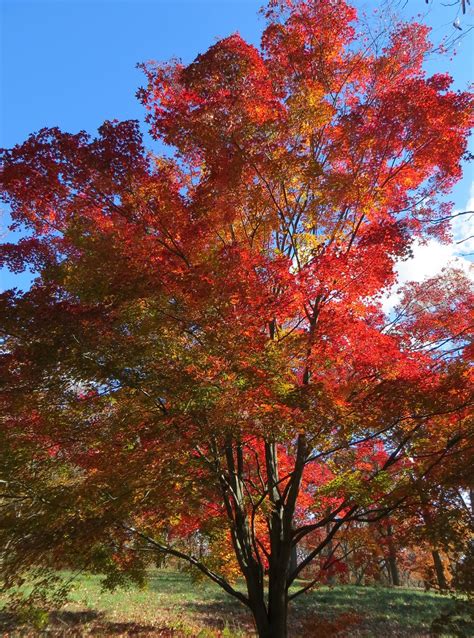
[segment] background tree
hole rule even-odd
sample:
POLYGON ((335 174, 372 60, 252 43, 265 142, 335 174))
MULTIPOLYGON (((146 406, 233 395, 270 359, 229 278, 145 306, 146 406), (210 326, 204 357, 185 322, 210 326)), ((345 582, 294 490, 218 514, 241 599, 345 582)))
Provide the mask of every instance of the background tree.
POLYGON ((382 312, 382 295, 395 282, 395 260, 408 256, 413 241, 432 233, 447 240, 449 231, 439 218, 451 216, 443 198, 460 175, 472 103, 470 94, 449 91, 450 77, 440 74, 426 78, 421 64, 429 46, 425 26, 401 23, 375 41, 362 31, 353 8, 342 2, 287 2, 270 1, 265 13, 267 24, 260 51, 235 35, 217 43, 187 67, 178 62, 143 65, 148 83, 139 93, 153 137, 175 147, 173 159, 147 153, 136 122, 105 122, 96 138, 46 128, 3 155, 4 200, 10 204, 15 223, 27 226, 31 235, 1 248, 3 259, 13 270, 31 266, 39 273, 30 291, 2 294, 2 455, 3 571, 7 586, 18 584, 29 567, 54 569, 65 564, 104 572, 111 587, 127 578, 142 579, 152 554, 177 556, 207 576, 251 610, 259 636, 286 637, 288 604, 349 557, 342 549, 345 532, 359 524, 376 525, 396 512, 420 504, 419 485, 469 454, 470 377, 468 341, 472 300, 466 278, 455 270, 422 286, 409 286, 392 318, 382 312), (322 567, 301 585, 299 579, 314 560, 322 567), (233 584, 237 573, 245 579, 246 592, 233 584))

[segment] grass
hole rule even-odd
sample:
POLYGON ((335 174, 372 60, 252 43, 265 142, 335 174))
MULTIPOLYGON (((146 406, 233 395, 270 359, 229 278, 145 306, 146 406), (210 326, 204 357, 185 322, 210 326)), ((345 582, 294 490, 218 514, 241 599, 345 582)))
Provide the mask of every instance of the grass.
MULTIPOLYGON (((432 622, 441 615, 454 611, 456 603, 453 599, 436 593, 412 589, 372 587, 339 586, 331 589, 323 588, 311 593, 300 607, 310 616, 317 615, 328 618, 353 612, 359 617, 359 623, 355 617, 350 636, 372 636, 415 637, 429 636, 432 622)), ((465 635, 474 636, 474 632, 465 635)), ((445 636, 452 635, 444 632, 445 636)))
MULTIPOLYGON (((172 571, 156 570, 150 574, 148 586, 144 589, 120 589, 113 592, 103 591, 100 576, 85 574, 78 577, 69 603, 62 609, 50 614, 48 630, 44 635, 65 636, 108 636, 228 638, 254 636, 252 621, 245 609, 210 582, 193 582, 187 574, 172 571)), ((456 602, 448 597, 436 593, 410 589, 373 587, 337 586, 332 588, 323 587, 302 596, 291 607, 291 638, 330 638, 330 636, 412 638, 430 637, 430 625, 436 618, 453 610, 456 602)), ((5 613, 0 618, 0 634, 13 637, 39 635, 38 631, 22 626, 13 615, 5 613)), ((474 636, 474 632, 466 616, 457 629, 441 630, 440 636, 474 636)))

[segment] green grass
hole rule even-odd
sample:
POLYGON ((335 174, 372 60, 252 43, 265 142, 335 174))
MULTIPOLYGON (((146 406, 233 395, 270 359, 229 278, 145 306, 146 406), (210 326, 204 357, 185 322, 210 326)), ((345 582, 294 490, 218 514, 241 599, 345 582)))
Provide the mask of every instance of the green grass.
MULTIPOLYGON (((372 587, 338 586, 331 589, 323 588, 312 592, 299 606, 310 616, 317 615, 328 618, 353 612, 360 617, 360 622, 354 622, 350 636, 389 636, 418 637, 430 635, 430 627, 434 619, 445 613, 453 612, 457 603, 452 599, 435 593, 412 589, 372 587)), ((465 636, 474 636, 472 632, 465 636)), ((462 610, 465 614, 465 604, 462 610)), ((445 636, 451 635, 445 632, 445 636)))
MULTIPOLYGON (((253 635, 251 619, 244 608, 211 583, 205 582, 193 582, 187 574, 171 571, 158 570, 151 572, 147 588, 118 589, 114 592, 103 591, 100 576, 85 574, 78 577, 69 603, 62 609, 50 615, 50 624, 47 635, 62 636, 165 636, 210 638, 253 635)), ((306 638, 316 637, 327 638, 331 636, 428 638, 433 620, 442 614, 451 611, 456 603, 448 597, 418 590, 346 586, 337 586, 332 588, 323 587, 302 596, 291 607, 291 637, 306 638)), ((0 615, 0 635, 15 636, 35 636, 39 633, 20 626, 16 618, 8 614, 0 615)), ((456 629, 437 634, 443 636, 474 636, 465 617, 461 633, 456 629)))

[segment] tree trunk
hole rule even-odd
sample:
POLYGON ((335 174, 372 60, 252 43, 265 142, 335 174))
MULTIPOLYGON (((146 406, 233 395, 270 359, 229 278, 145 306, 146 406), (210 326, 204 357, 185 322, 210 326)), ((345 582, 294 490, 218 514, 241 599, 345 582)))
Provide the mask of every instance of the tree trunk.
POLYGON ((287 638, 288 634, 287 625, 288 605, 286 597, 283 593, 280 598, 274 600, 274 607, 269 618, 269 629, 268 638, 287 638))
POLYGON ((446 579, 442 562, 439 552, 437 550, 433 550, 432 553, 433 561, 437 579, 439 589, 443 591, 448 589, 448 585, 446 579))
POLYGON ((254 619, 258 637, 261 638, 271 638, 270 627, 267 611, 264 604, 260 605, 256 604, 251 608, 254 619))
POLYGON ((247 595, 244 602, 252 612, 259 638, 287 638, 288 634, 287 626, 289 597, 288 588, 298 572, 297 558, 292 525, 303 473, 308 452, 305 434, 300 434, 297 439, 295 465, 287 485, 283 491, 279 477, 279 466, 276 442, 271 438, 265 442, 265 465, 267 477, 265 489, 271 508, 267 517, 270 545, 269 552, 263 550, 268 560, 268 597, 265 596, 265 581, 264 566, 252 516, 249 513, 245 495, 245 468, 242 443, 227 435, 222 455, 216 454, 216 465, 224 503, 228 518, 234 552, 247 585, 247 595), (221 458, 224 458, 226 467, 222 469, 221 458))
POLYGON ((290 566, 290 573, 296 570, 297 566, 297 549, 296 545, 293 545, 291 549, 290 566))
POLYGON ((393 538, 393 534, 391 525, 389 525, 387 530, 388 534, 388 545, 389 551, 388 562, 388 566, 392 583, 395 586, 400 586, 401 583, 400 578, 397 562, 396 547, 393 538))
POLYGON ((401 583, 397 564, 396 560, 396 556, 390 552, 388 559, 388 565, 390 576, 391 581, 393 586, 400 586, 401 583))
POLYGON ((289 571, 291 552, 290 547, 282 543, 281 552, 279 558, 272 567, 270 565, 268 597, 269 602, 268 607, 268 611, 270 630, 269 636, 277 638, 287 638, 287 625, 288 607, 287 582, 289 571))
MULTIPOLYGON (((327 556, 326 560, 328 564, 330 564, 333 557, 333 545, 332 538, 328 543, 326 552, 327 556)), ((334 575, 330 575, 328 578, 328 583, 329 585, 333 585, 335 581, 334 575)), ((329 537, 331 526, 329 522, 326 526, 326 533, 329 537)), ((330 515, 330 511, 329 508, 326 512, 326 516, 330 515)))
POLYGON ((258 636, 260 638, 288 638, 287 622, 288 618, 288 598, 286 588, 286 582, 288 570, 283 563, 276 566, 272 573, 269 574, 268 593, 268 607, 265 603, 259 587, 254 587, 252 582, 247 582, 247 588, 258 636))
POLYGON ((265 613, 257 613, 253 612, 257 631, 258 638, 287 638, 288 636, 287 629, 286 614, 282 617, 270 621, 265 613))

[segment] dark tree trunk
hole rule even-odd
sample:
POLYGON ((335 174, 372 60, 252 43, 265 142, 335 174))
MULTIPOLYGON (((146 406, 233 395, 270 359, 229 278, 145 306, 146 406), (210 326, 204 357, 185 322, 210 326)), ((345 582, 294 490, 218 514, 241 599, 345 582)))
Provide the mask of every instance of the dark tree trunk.
MULTIPOLYGON (((438 550, 433 549, 431 553, 432 555, 434 568, 439 589, 443 591, 448 589, 448 587, 441 558, 438 550)), ((425 494, 422 490, 419 490, 420 499, 422 506, 422 515, 425 526, 429 533, 431 526, 428 505, 428 501, 425 494)))
POLYGON ((392 525, 388 525, 388 542, 389 554, 387 562, 390 574, 391 581, 394 586, 400 586, 401 584, 399 572, 397 562, 397 556, 396 549, 393 537, 392 525))
POLYGON ((259 600, 252 600, 252 596, 249 589, 249 597, 251 601, 251 610, 253 615, 256 628, 259 638, 266 638, 271 636, 270 627, 267 609, 263 599, 259 600))
POLYGON ((400 586, 401 583, 396 559, 396 555, 390 554, 388 558, 388 566, 392 585, 396 586, 400 586))
POLYGON ((269 628, 270 630, 269 637, 274 638, 287 638, 288 603, 285 586, 281 587, 279 586, 274 589, 270 596, 269 605, 269 628))
MULTIPOLYGON (((287 486, 284 490, 279 479, 279 466, 276 442, 271 438, 265 442, 265 460, 268 496, 272 510, 267 520, 270 543, 270 551, 267 555, 269 571, 268 576, 268 606, 263 599, 255 601, 251 593, 252 585, 248 577, 246 577, 250 604, 254 616, 259 638, 288 638, 288 607, 289 601, 288 588, 298 572, 296 545, 293 535, 293 519, 308 450, 305 434, 300 434, 297 439, 295 464, 287 486)), ((308 356, 311 351, 311 345, 317 320, 318 312, 315 306, 311 320, 310 343, 308 347, 308 356)), ((274 319, 269 323, 270 339, 274 339, 276 323, 274 319)), ((307 366, 303 375, 303 385, 307 385, 311 375, 307 366)), ((259 591, 263 591, 262 582, 259 583, 259 591)))
POLYGON ((291 573, 296 570, 297 566, 297 550, 296 545, 293 545, 291 549, 290 566, 290 573, 291 573))
POLYGON ((288 602, 287 587, 291 558, 291 545, 289 541, 279 539, 278 545, 278 554, 272 557, 269 572, 268 595, 268 612, 270 628, 270 636, 277 638, 287 638, 287 632, 288 602))
POLYGON ((263 610, 253 611, 258 637, 261 638, 288 638, 287 628, 286 613, 281 617, 269 620, 267 613, 263 610))
POLYGON ((444 591, 448 589, 448 585, 446 579, 442 562, 439 552, 437 550, 433 550, 432 553, 433 561, 439 589, 444 591))
MULTIPOLYGON (((327 546, 326 554, 327 554, 326 562, 329 567, 330 564, 333 557, 333 543, 331 539, 327 546)), ((334 575, 331 574, 328 578, 328 584, 333 585, 335 581, 334 575)), ((326 526, 326 532, 329 537, 331 527, 330 522, 326 526)), ((330 515, 330 510, 326 510, 326 516, 330 515)))
POLYGON ((259 638, 288 638, 287 624, 288 616, 288 599, 286 591, 286 578, 281 569, 279 569, 280 574, 276 573, 269 577, 268 605, 266 605, 263 598, 258 590, 247 583, 248 596, 251 601, 251 609, 259 638))

